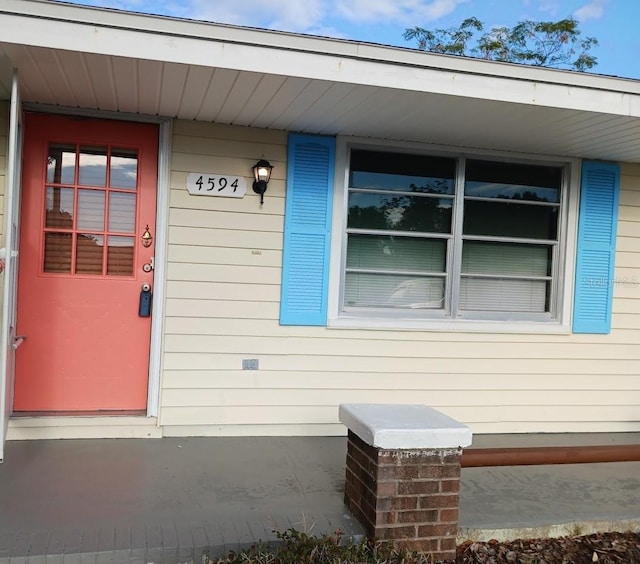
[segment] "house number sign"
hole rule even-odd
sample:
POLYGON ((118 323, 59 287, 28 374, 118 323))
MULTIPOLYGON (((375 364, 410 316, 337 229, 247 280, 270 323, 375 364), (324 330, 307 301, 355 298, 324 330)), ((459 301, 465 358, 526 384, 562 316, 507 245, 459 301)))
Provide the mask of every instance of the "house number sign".
POLYGON ((246 193, 246 182, 244 177, 223 174, 203 173, 190 173, 187 177, 186 185, 189 194, 194 195, 216 196, 240 198, 244 197, 246 193))

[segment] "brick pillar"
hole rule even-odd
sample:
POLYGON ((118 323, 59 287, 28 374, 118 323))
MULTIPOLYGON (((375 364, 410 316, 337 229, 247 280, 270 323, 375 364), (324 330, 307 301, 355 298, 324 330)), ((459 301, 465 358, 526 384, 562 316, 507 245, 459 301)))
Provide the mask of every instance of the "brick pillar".
POLYGON ((349 429, 346 467, 345 504, 357 520, 361 522, 370 538, 391 540, 397 548, 429 554, 435 560, 455 560, 458 517, 462 447, 445 447, 446 443, 466 446, 471 443, 471 433, 468 428, 425 406, 391 406, 384 404, 342 404, 340 408, 340 419, 349 429))
POLYGON ((349 430, 345 492, 345 504, 353 514, 363 525, 369 537, 379 539, 390 539, 399 548, 431 554, 435 560, 455 560, 458 519, 460 464, 462 449, 441 449, 397 450, 381 449, 368 445, 349 430))

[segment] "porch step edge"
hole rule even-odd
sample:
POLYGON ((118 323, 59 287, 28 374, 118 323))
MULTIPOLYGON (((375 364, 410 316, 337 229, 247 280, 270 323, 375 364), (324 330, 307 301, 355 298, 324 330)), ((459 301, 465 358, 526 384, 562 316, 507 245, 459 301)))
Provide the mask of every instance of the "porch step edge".
POLYGON ((112 417, 104 416, 79 416, 77 417, 23 417, 10 420, 7 433, 7 440, 78 439, 107 438, 162 438, 162 430, 158 425, 157 417, 135 416, 112 417))

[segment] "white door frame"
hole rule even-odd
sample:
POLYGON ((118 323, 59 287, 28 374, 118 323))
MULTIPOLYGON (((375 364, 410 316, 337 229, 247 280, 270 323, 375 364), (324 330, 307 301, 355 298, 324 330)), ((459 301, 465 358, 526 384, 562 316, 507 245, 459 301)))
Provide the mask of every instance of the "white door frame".
POLYGON ((172 129, 172 119, 158 119, 159 127, 159 144, 156 207, 156 231, 154 281, 152 310, 147 410, 147 417, 159 417, 163 348, 164 314, 168 253, 169 198, 170 190, 170 168, 172 129))
POLYGON ((0 463, 4 458, 4 450, 9 418, 12 412, 15 357, 15 351, 22 341, 15 334, 17 275, 19 224, 22 137, 22 114, 19 89, 18 72, 13 69, 9 119, 7 170, 5 188, 4 255, 5 262, 1 324, 0 353, 0 463))
MULTIPOLYGON (((172 126, 172 118, 122 113, 45 105, 21 104, 17 91, 17 72, 15 78, 16 97, 12 95, 12 105, 20 122, 23 111, 36 111, 44 113, 93 117, 107 119, 153 123, 159 125, 159 142, 155 237, 156 241, 155 252, 154 295, 152 310, 147 409, 146 417, 151 418, 159 418, 162 360, 166 265, 168 245, 169 185, 172 126)), ((0 346, 0 437, 0 463, 2 459, 4 442, 6 438, 8 422, 12 411, 13 399, 13 359, 15 355, 11 345, 15 344, 13 335, 16 315, 15 293, 13 299, 13 312, 9 312, 7 307, 3 307, 2 328, 7 327, 6 332, 2 333, 2 343, 7 343, 6 347, 0 346), (6 369, 11 361, 11 370, 6 369)), ((18 229, 19 221, 19 205, 21 189, 21 170, 22 126, 14 157, 14 181, 12 185, 7 175, 5 233, 6 235, 9 224, 9 198, 13 198, 14 216, 11 220, 18 229)), ((17 252, 11 262, 14 279, 17 283, 17 252)), ((7 304, 7 289, 8 274, 5 270, 4 304, 7 304)), ((16 250, 19 241, 15 235, 12 244, 16 250)), ((108 424, 109 417, 105 417, 105 424, 108 424)), ((5 234, 5 244, 9 244, 5 234)))

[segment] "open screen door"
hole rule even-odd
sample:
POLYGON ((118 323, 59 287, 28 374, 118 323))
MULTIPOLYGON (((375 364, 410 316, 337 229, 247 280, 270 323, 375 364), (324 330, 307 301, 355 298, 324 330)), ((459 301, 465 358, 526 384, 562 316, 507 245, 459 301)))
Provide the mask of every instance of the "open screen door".
POLYGON ((5 190, 6 206, 6 215, 4 225, 4 247, 2 251, 4 263, 3 286, 1 328, 0 367, 0 462, 4 460, 5 442, 9 419, 12 410, 15 366, 15 352, 22 342, 15 334, 16 320, 16 302, 18 247, 19 196, 22 129, 21 108, 17 70, 13 74, 9 120, 9 131, 7 160, 8 164, 5 190))

